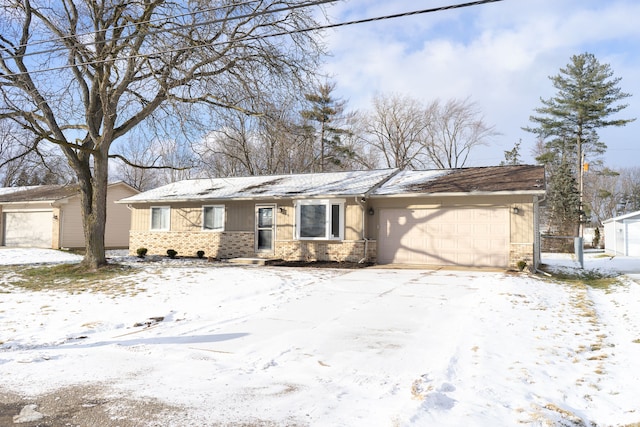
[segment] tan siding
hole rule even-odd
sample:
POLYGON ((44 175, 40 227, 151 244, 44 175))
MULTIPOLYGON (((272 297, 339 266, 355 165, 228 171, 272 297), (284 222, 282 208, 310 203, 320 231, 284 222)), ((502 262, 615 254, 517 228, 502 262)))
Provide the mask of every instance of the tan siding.
MULTIPOLYGON (((181 204, 177 205, 173 205, 171 209, 170 216, 171 221, 170 226, 170 231, 187 231, 192 232, 197 231, 201 231, 202 227, 202 205, 198 204, 181 204)), ((151 226, 148 223, 147 229, 151 226)))
POLYGON ((533 203, 516 203, 511 206, 511 208, 518 207, 518 214, 511 214, 511 243, 521 243, 534 244, 534 212, 533 203))
MULTIPOLYGON (((108 187, 107 198, 107 218, 105 226, 105 246, 108 248, 128 247, 129 241, 129 231, 131 227, 131 213, 125 204, 116 204, 115 201, 134 195, 136 191, 124 184, 113 184, 108 187)), ((70 198, 66 203, 59 204, 60 212, 60 242, 59 247, 68 248, 81 248, 85 246, 83 225, 80 200, 80 196, 70 198)))
POLYGON ((125 204, 117 204, 116 201, 137 194, 135 190, 124 184, 115 184, 108 187, 107 198, 107 216, 105 236, 105 244, 107 248, 128 247, 129 243, 129 231, 131 227, 131 212, 125 204))
POLYGON ((80 248, 85 246, 84 240, 83 227, 80 202, 80 197, 78 196, 70 199, 67 203, 60 205, 60 240, 59 247, 66 248, 80 248))
POLYGON ((276 241, 288 241, 293 240, 294 236, 295 210, 292 202, 286 201, 288 202, 278 202, 276 209, 276 241), (281 207, 285 211, 283 212, 279 211, 281 207))
POLYGON ((147 205, 136 205, 130 207, 131 217, 131 231, 148 231, 150 227, 150 207, 147 205))
POLYGON ((347 201, 345 205, 345 233, 344 240, 358 240, 362 239, 362 208, 352 200, 353 201, 347 201))

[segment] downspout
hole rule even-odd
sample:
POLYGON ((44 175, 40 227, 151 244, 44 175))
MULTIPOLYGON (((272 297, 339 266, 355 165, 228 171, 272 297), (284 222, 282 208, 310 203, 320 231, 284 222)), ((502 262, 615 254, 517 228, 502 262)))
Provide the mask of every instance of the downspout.
POLYGON ((536 198, 535 204, 536 220, 537 227, 535 239, 537 243, 537 263, 534 262, 534 273, 539 273, 543 274, 547 276, 551 276, 550 274, 540 270, 538 268, 541 263, 541 247, 540 226, 539 222, 540 216, 540 204, 546 200, 546 192, 541 199, 536 198))
POLYGON ((363 258, 358 261, 359 264, 366 262, 367 258, 368 250, 368 246, 369 240, 366 236, 366 213, 365 206, 361 203, 366 201, 366 197, 364 196, 355 196, 354 198, 356 203, 361 207, 362 217, 362 224, 361 237, 364 242, 364 251, 363 258))

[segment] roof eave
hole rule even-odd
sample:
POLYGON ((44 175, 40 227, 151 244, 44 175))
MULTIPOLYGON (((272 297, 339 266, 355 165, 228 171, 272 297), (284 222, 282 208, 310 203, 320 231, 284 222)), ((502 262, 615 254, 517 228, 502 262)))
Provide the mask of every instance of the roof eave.
POLYGON ((55 203, 58 199, 48 199, 44 200, 35 200, 13 201, 0 201, 0 205, 17 205, 38 204, 51 204, 55 203))
POLYGON ((176 198, 154 199, 139 199, 134 200, 120 199, 114 203, 125 204, 168 203, 193 203, 204 202, 227 201, 249 201, 272 200, 281 200, 310 199, 346 198, 351 197, 360 197, 365 195, 365 192, 357 192, 359 193, 341 194, 333 194, 311 195, 300 194, 287 196, 277 195, 271 195, 267 196, 263 195, 258 197, 230 197, 208 198, 204 197, 196 198, 176 198))
POLYGON ((446 192, 424 193, 407 193, 385 194, 378 195, 373 194, 368 197, 372 198, 389 198, 434 197, 450 197, 455 196, 459 197, 464 196, 500 196, 543 195, 547 192, 544 190, 523 190, 521 191, 488 191, 466 192, 446 192))

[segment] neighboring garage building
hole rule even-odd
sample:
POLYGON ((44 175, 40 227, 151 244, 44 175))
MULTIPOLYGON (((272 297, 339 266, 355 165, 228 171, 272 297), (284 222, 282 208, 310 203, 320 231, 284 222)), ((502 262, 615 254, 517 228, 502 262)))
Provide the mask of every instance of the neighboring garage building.
POLYGON ((128 204, 132 213, 130 252, 144 246, 152 254, 165 254, 168 248, 186 256, 194 256, 199 249, 216 258, 254 257, 312 261, 365 261, 388 264, 453 265, 502 268, 515 267, 519 260, 535 266, 539 263, 538 207, 545 194, 544 167, 524 165, 424 171, 385 170, 208 179, 182 181, 142 193, 119 202, 128 204))
POLYGON ((640 211, 636 211, 628 214, 609 219, 603 222, 604 226, 605 246, 605 252, 616 255, 640 257, 640 211))
MULTIPOLYGON (((79 189, 78 185, 43 185, 38 186, 7 188, 0 188, 0 243, 4 246, 36 247, 51 248, 84 248, 84 242, 79 189)), ((114 201, 139 193, 135 189, 122 182, 108 185, 107 200, 107 219, 105 237, 105 246, 111 248, 128 248, 128 237, 130 225, 130 214, 126 206, 118 205, 114 201)))

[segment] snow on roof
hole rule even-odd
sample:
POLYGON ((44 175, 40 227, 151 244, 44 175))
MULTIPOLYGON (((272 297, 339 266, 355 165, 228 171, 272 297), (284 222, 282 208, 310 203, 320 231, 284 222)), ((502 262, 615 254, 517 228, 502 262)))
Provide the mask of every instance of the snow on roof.
POLYGON ((154 189, 120 200, 123 203, 228 199, 252 199, 336 196, 364 195, 382 181, 386 179, 394 173, 396 169, 360 171, 302 174, 238 177, 185 180, 170 184, 154 189))
POLYGON ((36 187, 38 186, 18 186, 16 187, 0 187, 0 195, 10 194, 12 193, 19 192, 31 189, 36 187))
POLYGON ((640 211, 637 211, 611 218, 604 221, 603 222, 603 223, 607 223, 615 221, 620 221, 633 218, 638 217, 640 218, 640 211))
POLYGON ((34 202, 37 201, 53 201, 63 199, 75 195, 79 193, 79 186, 76 184, 55 184, 53 185, 43 185, 23 187, 15 187, 17 190, 4 193, 0 193, 0 202, 9 203, 34 202))
POLYGON ((376 195, 390 195, 407 193, 413 187, 433 180, 444 175, 451 173, 451 170, 439 169, 441 170, 413 171, 404 170, 400 172, 385 183, 379 188, 372 193, 376 195))

